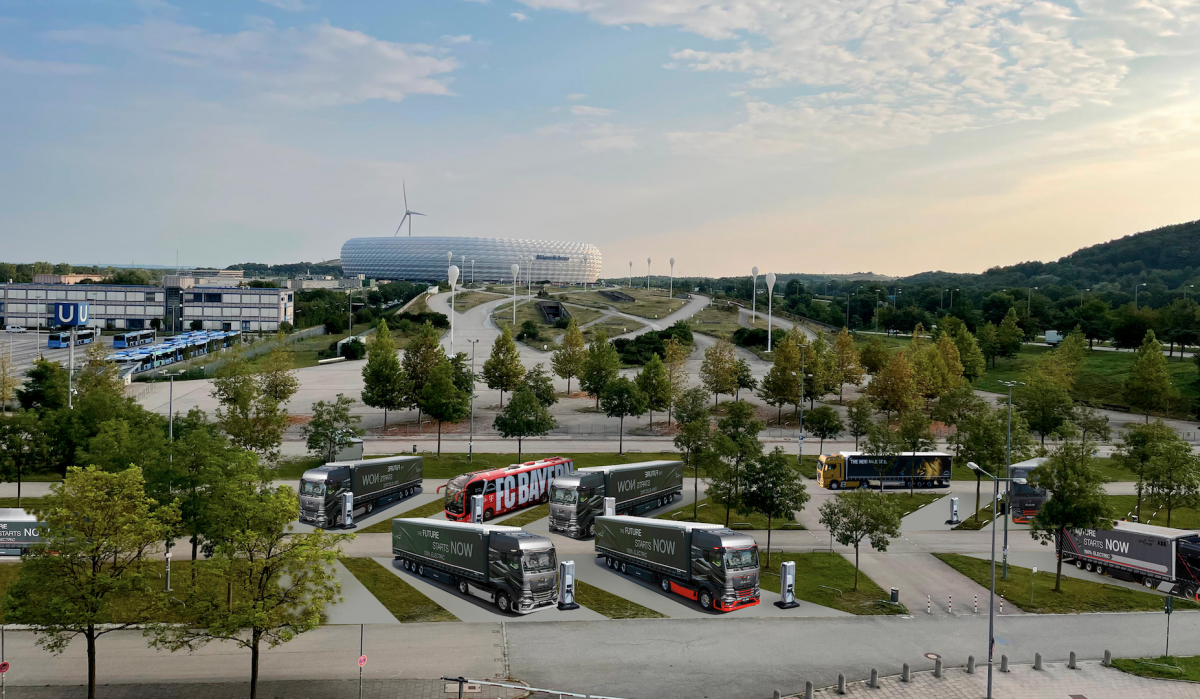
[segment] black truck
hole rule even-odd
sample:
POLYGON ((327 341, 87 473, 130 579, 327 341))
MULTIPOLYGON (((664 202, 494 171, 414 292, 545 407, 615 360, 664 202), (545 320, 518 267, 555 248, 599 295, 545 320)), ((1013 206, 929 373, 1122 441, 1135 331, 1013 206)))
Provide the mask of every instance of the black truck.
POLYGON ((1077 568, 1139 583, 1149 588, 1160 589, 1162 584, 1170 585, 1166 591, 1189 599, 1196 599, 1200 586, 1200 533, 1196 532, 1132 522, 1116 521, 1111 530, 1066 530, 1062 543, 1062 559, 1064 563, 1073 562, 1077 568))
POLYGON ((583 468, 556 478, 551 486, 549 524, 550 530, 564 533, 573 538, 583 538, 594 533, 596 517, 603 514, 603 502, 606 497, 615 498, 615 515, 636 514, 668 504, 682 492, 682 462, 662 460, 627 464, 583 468))
POLYGON ((342 494, 352 491, 354 499, 354 516, 371 513, 375 507, 412 495, 420 488, 422 481, 422 456, 397 456, 384 458, 344 462, 335 462, 305 471, 301 478, 299 494, 299 520, 322 528, 342 526, 342 494))

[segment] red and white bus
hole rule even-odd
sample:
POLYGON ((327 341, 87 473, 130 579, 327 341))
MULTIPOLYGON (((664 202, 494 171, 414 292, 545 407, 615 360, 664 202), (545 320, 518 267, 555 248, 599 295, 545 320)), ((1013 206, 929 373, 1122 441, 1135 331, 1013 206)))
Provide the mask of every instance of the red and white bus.
POLYGON ((470 521, 471 499, 474 495, 483 495, 483 519, 488 521, 497 516, 529 505, 548 502, 550 485, 555 477, 573 472, 573 460, 561 457, 554 457, 546 459, 510 465, 504 468, 462 474, 450 480, 445 487, 444 512, 449 521, 470 521))

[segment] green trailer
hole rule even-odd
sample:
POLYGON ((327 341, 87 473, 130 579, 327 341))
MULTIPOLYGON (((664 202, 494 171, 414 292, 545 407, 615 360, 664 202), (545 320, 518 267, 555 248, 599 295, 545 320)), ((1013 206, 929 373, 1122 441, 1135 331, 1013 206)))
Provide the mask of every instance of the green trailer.
POLYGON ((575 539, 593 535, 595 518, 603 514, 603 501, 607 496, 615 499, 615 513, 619 515, 635 515, 668 504, 682 493, 682 461, 661 460, 655 461, 584 468, 556 478, 551 488, 549 530, 563 533, 575 539))
POLYGON ((335 462, 305 471, 301 478, 299 496, 299 520, 320 527, 333 527, 342 525, 342 495, 347 492, 353 492, 355 517, 373 512, 376 507, 413 495, 420 489, 423 475, 423 462, 421 456, 397 456, 393 457, 346 462, 335 462))

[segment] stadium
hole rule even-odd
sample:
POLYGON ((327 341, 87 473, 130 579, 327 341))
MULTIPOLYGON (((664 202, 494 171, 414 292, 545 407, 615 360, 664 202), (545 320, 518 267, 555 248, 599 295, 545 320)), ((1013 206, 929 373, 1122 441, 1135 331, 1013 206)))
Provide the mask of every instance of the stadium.
POLYGON ((436 237, 375 237, 350 239, 341 248, 341 262, 346 276, 360 275, 373 279, 420 281, 439 281, 447 278, 448 252, 452 255, 453 263, 462 267, 461 279, 467 282, 512 281, 511 264, 520 264, 520 279, 525 280, 532 264, 532 280, 572 284, 593 283, 597 281, 602 265, 602 258, 598 248, 590 244, 576 242, 440 236, 436 237))

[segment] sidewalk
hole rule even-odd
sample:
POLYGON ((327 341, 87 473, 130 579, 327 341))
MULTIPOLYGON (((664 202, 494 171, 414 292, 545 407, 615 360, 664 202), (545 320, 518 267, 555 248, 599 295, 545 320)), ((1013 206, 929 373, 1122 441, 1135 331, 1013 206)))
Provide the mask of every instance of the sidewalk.
MULTIPOLYGON (((249 694, 249 683, 192 683, 185 684, 99 685, 96 694, 99 699, 245 699, 249 694)), ((260 682, 257 688, 259 699, 342 699, 357 696, 358 684, 355 680, 318 680, 310 681, 260 682)), ((456 696, 445 691, 447 683, 439 680, 364 680, 362 684, 362 696, 372 699, 443 699, 456 696)), ((22 687, 17 690, 20 697, 31 699, 84 699, 87 695, 87 686, 49 686, 45 687, 22 687)), ((482 692, 468 695, 474 699, 514 699, 527 696, 526 692, 485 687, 482 692)))

